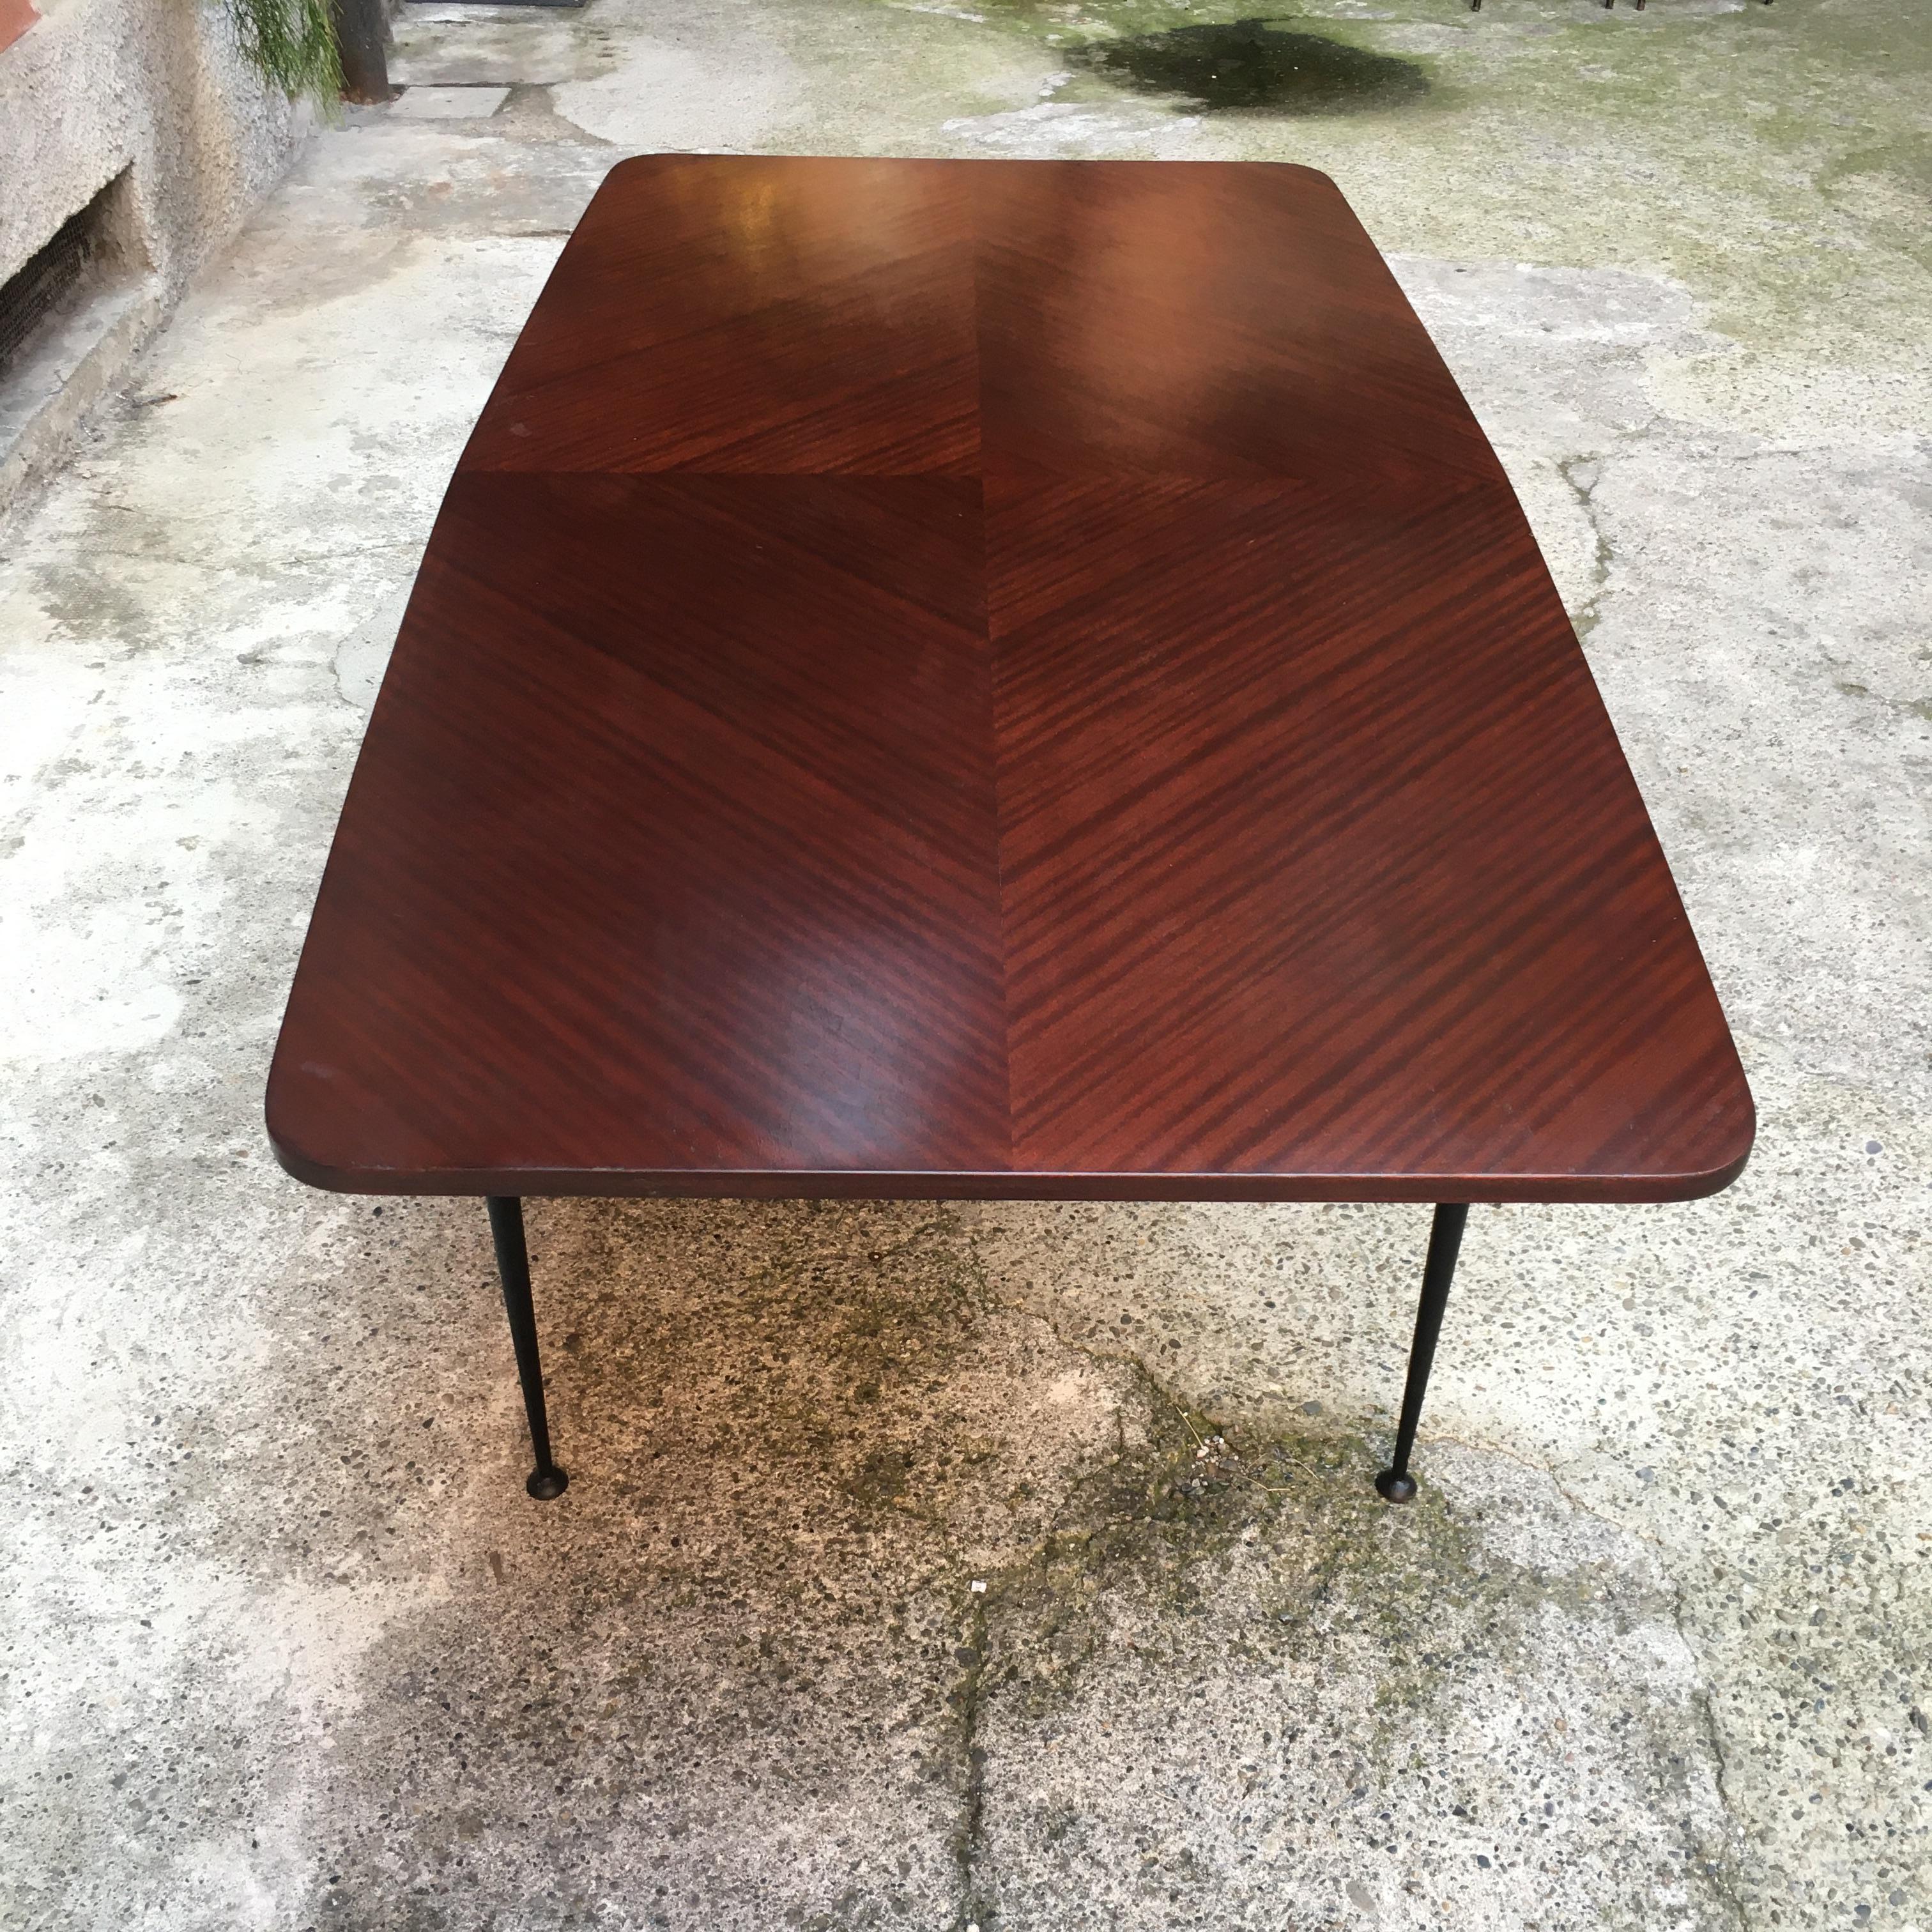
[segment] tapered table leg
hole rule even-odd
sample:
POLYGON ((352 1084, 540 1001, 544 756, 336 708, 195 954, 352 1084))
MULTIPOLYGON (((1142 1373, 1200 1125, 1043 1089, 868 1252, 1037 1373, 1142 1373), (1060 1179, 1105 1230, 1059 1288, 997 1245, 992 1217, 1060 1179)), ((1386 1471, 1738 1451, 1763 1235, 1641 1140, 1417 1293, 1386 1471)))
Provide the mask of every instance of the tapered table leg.
POLYGON ((488 1197, 488 1212, 536 1462, 525 1486, 530 1496, 541 1501, 562 1496, 568 1484, 567 1474, 552 1458, 520 1199, 515 1197, 488 1197))
POLYGON ((1376 1477, 1376 1486, 1385 1500, 1406 1503, 1414 1497, 1418 1486, 1409 1472, 1409 1465, 1431 1368, 1468 1214, 1468 1204, 1450 1203, 1437 1206, 1427 1254, 1393 1463, 1376 1477))

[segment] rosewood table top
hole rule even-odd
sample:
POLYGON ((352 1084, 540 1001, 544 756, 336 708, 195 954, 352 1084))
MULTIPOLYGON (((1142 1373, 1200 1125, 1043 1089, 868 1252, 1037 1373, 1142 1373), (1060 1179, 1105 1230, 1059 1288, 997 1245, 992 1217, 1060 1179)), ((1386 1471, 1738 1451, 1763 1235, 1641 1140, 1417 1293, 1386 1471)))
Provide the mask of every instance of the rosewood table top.
POLYGON ((444 502, 353 778, 290 1001, 268 1094, 271 1137, 292 1174, 354 1192, 1640 1202, 1704 1195, 1736 1177, 1753 1140, 1753 1106, 1719 1004, 1612 726, 1510 486, 1450 375, 1334 184, 1292 166, 652 157, 616 167, 566 249, 485 409, 444 502))

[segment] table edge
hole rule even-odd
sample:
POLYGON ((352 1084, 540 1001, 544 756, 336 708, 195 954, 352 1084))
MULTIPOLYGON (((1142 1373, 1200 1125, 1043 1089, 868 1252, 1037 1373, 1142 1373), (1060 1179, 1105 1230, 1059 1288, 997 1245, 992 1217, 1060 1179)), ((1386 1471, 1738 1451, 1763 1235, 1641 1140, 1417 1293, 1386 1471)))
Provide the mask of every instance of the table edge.
POLYGON ((1440 1202, 1597 1204, 1665 1203, 1705 1198, 1730 1186, 1745 1168, 1755 1138, 1754 1108, 1739 1152, 1710 1169, 1640 1174, 1188 1173, 764 1169, 493 1168, 436 1169, 339 1166, 309 1159, 268 1128, 268 1137, 280 1165, 295 1179, 326 1192, 370 1196, 505 1196, 755 1199, 884 1199, 1127 1202, 1440 1202))

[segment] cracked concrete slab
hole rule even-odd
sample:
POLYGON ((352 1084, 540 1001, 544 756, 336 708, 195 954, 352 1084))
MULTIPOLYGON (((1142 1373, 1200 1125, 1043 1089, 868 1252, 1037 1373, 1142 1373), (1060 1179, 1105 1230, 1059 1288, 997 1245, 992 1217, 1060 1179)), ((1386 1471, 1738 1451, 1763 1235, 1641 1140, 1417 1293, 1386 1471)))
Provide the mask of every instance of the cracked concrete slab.
POLYGON ((1660 1570, 1640 1539, 1579 1510, 1545 1478, 1461 1450, 1435 1458, 1437 1489, 1419 1510, 1392 1516, 1360 1483, 1366 1447, 1322 1434, 1195 1436, 1168 1420, 1172 1452, 1148 1479, 1116 1467, 1109 1513, 1050 1539, 989 1602, 976 1739, 986 1753, 982 1920, 1076 1926, 1278 1925, 1290 1900, 1297 1924, 1389 1924, 1709 1925, 1734 1923, 1726 1816, 1702 1719, 1698 1672, 1660 1570))
POLYGON ((409 85, 385 110, 390 118, 400 121, 456 121, 487 118, 494 114, 508 98, 508 87, 476 85, 409 85))
POLYGON ((0 1703, 0 1925, 30 1927, 1100 1926, 1932 1926, 1932 1531, 1928 1531, 1928 398, 1906 128, 1928 59, 1899 0, 1690 0, 1634 12, 1546 0, 1450 16, 1422 0, 1316 0, 1301 25, 1421 65, 1429 91, 1399 110, 1235 115, 1113 85, 1069 50, 1198 26, 1210 8, 728 0, 674 17, 633 0, 574 12, 411 5, 397 64, 413 87, 506 91, 487 120, 350 110, 189 298, 76 466, 0 536, 0 974, 8 988, 4 1370, 9 1696, 0 1703), (1762 1113, 1759 1150, 1736 1188, 1688 1208, 1474 1212, 1424 1428, 1423 1501, 1392 1514, 1366 1486, 1392 1422, 1427 1216, 1414 1208, 543 1203, 530 1217, 568 1496, 533 1505, 482 1214, 470 1204, 322 1197, 278 1174, 258 1125, 266 1060, 342 788, 441 489, 476 411, 572 222, 611 161, 641 146, 1295 158, 1334 172, 1384 248, 1510 469, 1617 722, 1743 1046, 1762 1113))

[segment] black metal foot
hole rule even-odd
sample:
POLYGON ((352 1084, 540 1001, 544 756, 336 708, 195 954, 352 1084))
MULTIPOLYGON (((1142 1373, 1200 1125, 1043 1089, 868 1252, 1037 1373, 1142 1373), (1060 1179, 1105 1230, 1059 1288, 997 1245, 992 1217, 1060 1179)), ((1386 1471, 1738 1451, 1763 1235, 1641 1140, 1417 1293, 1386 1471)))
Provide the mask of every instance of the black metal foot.
POLYGON ((1378 1492, 1393 1504, 1412 1501, 1418 1487, 1408 1470, 1424 1397, 1468 1213, 1467 1204, 1448 1203, 1436 1208, 1426 1258, 1393 1462, 1374 1478, 1378 1492))
POLYGON ((536 1464, 526 1484, 527 1493, 535 1499, 548 1501, 561 1496, 567 1486, 568 1476, 554 1461, 550 1446, 520 1200, 515 1197, 488 1197, 488 1208, 536 1464))

